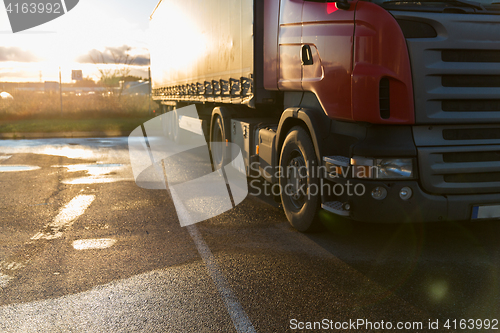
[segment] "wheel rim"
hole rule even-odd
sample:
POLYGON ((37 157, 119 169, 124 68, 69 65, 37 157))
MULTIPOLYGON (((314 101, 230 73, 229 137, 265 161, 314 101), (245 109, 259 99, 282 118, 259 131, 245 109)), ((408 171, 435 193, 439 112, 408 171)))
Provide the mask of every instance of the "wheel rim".
POLYGON ((219 121, 217 121, 217 125, 214 131, 213 135, 212 142, 217 144, 212 145, 212 152, 214 163, 217 166, 221 164, 223 159, 223 150, 221 142, 223 142, 223 136, 222 129, 219 123, 219 121))
POLYGON ((299 150, 294 150, 291 154, 285 171, 286 175, 285 176, 286 182, 285 186, 282 190, 287 192, 286 195, 290 200, 295 209, 300 210, 304 205, 306 201, 307 187, 307 176, 306 163, 304 158, 302 154, 299 150))
POLYGON ((167 132, 168 138, 172 139, 172 133, 173 123, 172 125, 173 117, 172 118, 173 113, 171 112, 167 114, 167 132))
POLYGON ((178 132, 178 118, 177 113, 176 111, 172 111, 172 127, 171 131, 172 135, 172 139, 175 141, 177 140, 178 132))

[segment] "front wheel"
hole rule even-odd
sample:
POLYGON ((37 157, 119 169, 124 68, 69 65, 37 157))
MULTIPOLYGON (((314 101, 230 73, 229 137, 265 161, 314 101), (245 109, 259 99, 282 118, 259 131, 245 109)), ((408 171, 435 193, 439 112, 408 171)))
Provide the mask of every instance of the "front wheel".
POLYGON ((280 176, 279 180, 282 204, 288 220, 293 227, 302 232, 306 232, 315 230, 319 227, 319 223, 317 219, 317 212, 319 208, 320 201, 319 196, 319 180, 317 176, 319 170, 313 170, 318 164, 313 144, 306 130, 300 126, 296 126, 291 129, 287 135, 282 148, 280 158, 280 176))
POLYGON ((213 162, 214 170, 220 169, 227 163, 228 159, 228 150, 226 140, 230 138, 227 137, 226 130, 223 120, 220 116, 216 116, 213 120, 212 129, 212 136, 210 146, 213 162))

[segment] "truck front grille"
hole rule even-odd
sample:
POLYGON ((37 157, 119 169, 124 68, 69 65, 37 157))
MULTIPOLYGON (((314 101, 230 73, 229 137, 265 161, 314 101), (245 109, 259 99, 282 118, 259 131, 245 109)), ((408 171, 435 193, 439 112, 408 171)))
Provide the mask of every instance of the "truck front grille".
POLYGON ((443 50, 441 58, 445 62, 500 62, 500 50, 470 50, 450 49, 448 50, 443 50))
POLYGON ((443 87, 500 87, 500 75, 441 75, 441 82, 443 87))
POLYGON ((482 127, 484 128, 471 128, 449 129, 442 129, 442 136, 444 140, 496 140, 500 139, 500 128, 488 128, 482 127))
POLYGON ((443 153, 443 162, 448 163, 452 163, 475 162, 485 162, 500 161, 500 151, 492 151, 490 152, 461 152, 447 153, 443 153))
POLYGON ((500 123, 500 31, 497 27, 500 23, 500 15, 493 15, 463 14, 390 11, 399 20, 408 20, 424 22, 433 26, 437 32, 437 36, 433 38, 407 38, 407 42, 412 70, 414 92, 416 124, 461 124, 500 123))
POLYGON ((447 183, 477 183, 496 182, 500 182, 500 172, 496 172, 494 173, 478 173, 462 174, 458 174, 444 175, 444 181, 447 183))
POLYGON ((436 147, 418 147, 420 176, 423 188, 431 193, 440 194, 463 194, 486 193, 496 193, 500 192, 500 145, 460 146, 436 147))
POLYGON ((442 100, 441 103, 442 110, 446 112, 500 112, 500 99, 489 100, 473 99, 468 100, 462 99, 456 99, 454 100, 442 100))

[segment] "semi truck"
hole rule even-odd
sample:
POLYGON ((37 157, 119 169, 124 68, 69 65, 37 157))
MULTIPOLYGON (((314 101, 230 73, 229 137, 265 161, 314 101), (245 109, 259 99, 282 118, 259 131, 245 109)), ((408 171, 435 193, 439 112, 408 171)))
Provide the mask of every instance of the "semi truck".
MULTIPOLYGON (((256 176, 279 188, 279 199, 290 224, 301 232, 317 227, 319 211, 324 210, 354 221, 402 223, 412 222, 492 220, 500 217, 500 3, 493 0, 339 0, 161 0, 150 17, 153 99, 170 115, 164 131, 173 140, 179 140, 184 130, 176 109, 195 103, 207 142, 233 142, 241 147, 248 177, 256 176)), ((211 150, 214 168, 219 168, 232 158, 226 150, 215 148, 211 150)))

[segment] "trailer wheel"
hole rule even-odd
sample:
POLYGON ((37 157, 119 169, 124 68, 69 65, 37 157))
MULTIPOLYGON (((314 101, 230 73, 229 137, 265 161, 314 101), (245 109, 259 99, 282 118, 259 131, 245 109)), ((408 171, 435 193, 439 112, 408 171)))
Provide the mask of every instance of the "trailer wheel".
POLYGON ((161 107, 163 112, 162 113, 161 117, 160 115, 160 120, 161 122, 163 135, 167 138, 169 137, 168 132, 168 115, 167 107, 163 105, 161 107))
POLYGON ((164 134, 167 139, 171 140, 172 132, 172 126, 173 128, 172 119, 172 112, 167 111, 162 117, 162 121, 163 129, 164 134))
POLYGON ((317 176, 317 170, 312 171, 318 164, 313 144, 306 130, 299 126, 294 126, 288 133, 282 148, 280 158, 280 175, 279 180, 282 204, 285 213, 290 224, 296 229, 302 232, 317 230, 320 224, 317 220, 317 212, 320 204, 319 187, 319 179, 317 176))
POLYGON ((177 110, 174 110, 169 113, 171 113, 171 117, 169 122, 171 123, 170 132, 170 139, 175 142, 178 143, 180 140, 180 135, 179 122, 177 110))
POLYGON ((212 138, 210 144, 210 148, 212 156, 213 164, 215 170, 221 169, 225 162, 227 158, 227 152, 225 146, 226 139, 225 130, 221 116, 216 116, 213 120, 212 129, 212 138))

